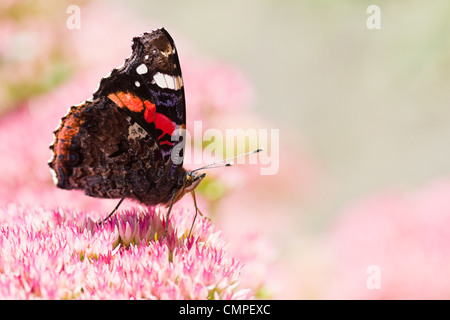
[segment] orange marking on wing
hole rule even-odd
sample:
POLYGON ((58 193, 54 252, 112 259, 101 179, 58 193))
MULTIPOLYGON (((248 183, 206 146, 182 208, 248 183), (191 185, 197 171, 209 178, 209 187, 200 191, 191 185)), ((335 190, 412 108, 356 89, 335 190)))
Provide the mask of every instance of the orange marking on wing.
POLYGON ((121 108, 124 107, 124 106, 122 102, 119 98, 115 93, 112 93, 108 95, 108 98, 114 102, 117 106, 121 108))
POLYGON ((112 93, 108 95, 108 99, 109 97, 117 106, 121 108, 125 106, 126 107, 131 111, 135 112, 139 112, 143 110, 143 105, 144 107, 142 100, 131 93, 127 92, 126 93, 122 92, 115 92, 117 93, 112 93))
POLYGON ((67 175, 66 165, 70 160, 70 153, 72 138, 78 134, 80 126, 83 122, 81 118, 73 114, 77 112, 73 106, 69 113, 62 119, 62 123, 55 133, 55 142, 53 146, 53 152, 54 152, 51 164, 52 169, 57 173, 58 184, 64 181, 59 179, 65 179, 67 175))

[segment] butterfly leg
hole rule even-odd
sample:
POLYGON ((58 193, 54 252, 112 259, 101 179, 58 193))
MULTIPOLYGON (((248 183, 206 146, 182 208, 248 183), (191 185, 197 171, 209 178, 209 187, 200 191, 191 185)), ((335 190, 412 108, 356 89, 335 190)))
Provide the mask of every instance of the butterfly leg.
POLYGON ((197 205, 196 198, 194 190, 193 189, 191 193, 193 198, 195 209, 195 215, 189 232, 188 237, 189 238, 191 234, 193 228, 197 215, 199 212, 202 217, 203 215, 199 209, 197 205))
POLYGON ((98 224, 101 225, 111 217, 116 211, 119 207, 123 201, 128 195, 133 190, 128 190, 123 196, 120 200, 116 206, 108 216, 103 220, 98 224))
POLYGON ((174 192, 172 196, 171 202, 167 212, 165 221, 166 221, 164 233, 164 237, 166 240, 168 231, 169 217, 170 213, 172 209, 172 207, 174 203, 176 193, 174 192))

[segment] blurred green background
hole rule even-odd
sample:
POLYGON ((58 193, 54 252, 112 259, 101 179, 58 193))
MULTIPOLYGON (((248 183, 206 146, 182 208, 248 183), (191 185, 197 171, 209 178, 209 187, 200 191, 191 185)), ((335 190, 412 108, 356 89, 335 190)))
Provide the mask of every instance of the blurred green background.
POLYGON ((402 188, 419 185, 427 181, 450 173, 450 89, 450 2, 443 0, 429 2, 417 1, 332 1, 322 0, 300 1, 275 1, 263 0, 231 1, 129 1, 130 8, 143 17, 150 14, 180 30, 204 52, 234 62, 250 77, 256 89, 255 108, 273 120, 280 130, 280 136, 284 145, 298 146, 297 140, 305 143, 327 177, 319 203, 311 204, 319 219, 326 224, 326 217, 354 198, 385 187, 402 188), (369 15, 366 10, 372 3, 381 7, 381 30, 369 30, 365 24, 369 15))

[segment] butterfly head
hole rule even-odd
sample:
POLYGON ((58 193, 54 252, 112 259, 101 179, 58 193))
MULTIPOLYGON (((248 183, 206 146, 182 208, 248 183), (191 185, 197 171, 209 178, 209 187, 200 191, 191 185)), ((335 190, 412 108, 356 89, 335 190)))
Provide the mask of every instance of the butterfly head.
POLYGON ((187 171, 185 174, 183 179, 179 181, 179 187, 176 195, 175 196, 175 201, 173 202, 176 202, 182 198, 186 193, 191 192, 199 185, 202 180, 206 175, 206 173, 199 174, 199 173, 191 171, 187 171))
POLYGON ((202 173, 202 174, 195 172, 194 172, 191 171, 186 173, 184 184, 184 188, 186 192, 190 192, 194 190, 199 184, 206 175, 206 173, 202 173))

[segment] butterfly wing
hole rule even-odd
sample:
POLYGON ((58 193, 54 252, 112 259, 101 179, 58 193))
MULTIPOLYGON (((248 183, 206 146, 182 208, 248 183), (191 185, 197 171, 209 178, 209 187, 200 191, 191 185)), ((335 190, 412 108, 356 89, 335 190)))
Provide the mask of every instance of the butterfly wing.
POLYGON ((49 163, 57 186, 64 189, 80 189, 90 196, 106 198, 119 198, 130 191, 130 196, 147 204, 169 203, 172 190, 179 188, 185 173, 180 153, 174 153, 184 142, 183 137, 176 141, 172 141, 173 132, 185 128, 185 108, 184 91, 178 58, 173 41, 163 28, 133 39, 132 53, 123 66, 113 70, 110 75, 102 80, 91 101, 87 101, 78 106, 71 107, 68 114, 62 118, 59 128, 54 132, 55 140, 51 147, 53 156, 49 163))
POLYGON ((112 71, 110 76, 102 80, 98 90, 94 95, 94 99, 99 97, 106 96, 120 108, 124 109, 134 120, 156 140, 160 148, 163 158, 167 162, 174 160, 173 167, 182 166, 182 159, 181 148, 184 141, 184 132, 186 120, 185 97, 182 76, 177 52, 172 37, 163 29, 159 29, 150 33, 145 33, 141 36, 133 39, 132 54, 125 62, 123 66, 112 71), (174 131, 177 135, 172 137, 174 131))

